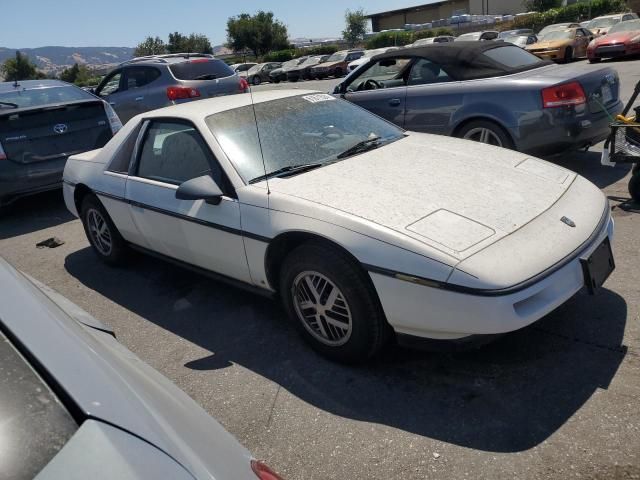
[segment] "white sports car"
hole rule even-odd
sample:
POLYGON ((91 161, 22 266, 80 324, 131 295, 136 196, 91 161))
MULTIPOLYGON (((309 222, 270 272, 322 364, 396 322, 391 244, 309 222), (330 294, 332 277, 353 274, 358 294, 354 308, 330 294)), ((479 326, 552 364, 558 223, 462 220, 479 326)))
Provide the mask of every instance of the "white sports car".
POLYGON ((407 132, 350 103, 316 91, 279 91, 254 93, 254 106, 249 95, 229 96, 160 109, 133 118, 104 148, 70 157, 64 173, 64 198, 70 211, 81 218, 90 243, 99 257, 112 264, 121 261, 129 246, 265 294, 278 296, 308 342, 323 355, 342 361, 359 361, 374 355, 393 335, 403 344, 417 339, 462 340, 519 329, 541 318, 585 286, 594 292, 614 269, 610 240, 614 231, 607 200, 598 188, 572 171, 506 149, 446 137, 407 132))

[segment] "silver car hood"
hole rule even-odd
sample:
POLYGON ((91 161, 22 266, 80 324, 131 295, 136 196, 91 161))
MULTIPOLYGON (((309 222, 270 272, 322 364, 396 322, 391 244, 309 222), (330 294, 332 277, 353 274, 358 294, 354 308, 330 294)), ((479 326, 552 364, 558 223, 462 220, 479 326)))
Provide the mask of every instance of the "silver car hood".
POLYGON ((292 177, 270 180, 269 187, 273 192, 292 196, 329 207, 343 214, 365 220, 403 234, 459 259, 463 259, 517 230, 543 213, 563 195, 576 177, 575 173, 547 162, 509 150, 454 138, 410 132, 407 137, 377 149, 322 168, 292 177))
POLYGON ((67 312, 70 302, 58 302, 59 297, 44 292, 0 257, 0 320, 4 326, 39 363, 73 402, 84 419, 95 419, 108 423, 145 440, 175 460, 196 478, 220 479, 252 478, 253 474, 250 465, 251 455, 238 441, 183 392, 114 339, 106 327, 75 305, 67 312), (80 316, 76 322, 71 316, 80 316))

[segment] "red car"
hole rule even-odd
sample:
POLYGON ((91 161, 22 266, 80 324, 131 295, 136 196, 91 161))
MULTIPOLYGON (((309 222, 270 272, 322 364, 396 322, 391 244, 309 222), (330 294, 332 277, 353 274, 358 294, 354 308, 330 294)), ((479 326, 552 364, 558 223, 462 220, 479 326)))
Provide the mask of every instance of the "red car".
POLYGON ((635 55, 640 53, 640 20, 635 20, 623 21, 613 26, 606 35, 600 37, 596 37, 589 45, 587 49, 587 56, 590 63, 595 63, 604 58, 608 58, 635 55))

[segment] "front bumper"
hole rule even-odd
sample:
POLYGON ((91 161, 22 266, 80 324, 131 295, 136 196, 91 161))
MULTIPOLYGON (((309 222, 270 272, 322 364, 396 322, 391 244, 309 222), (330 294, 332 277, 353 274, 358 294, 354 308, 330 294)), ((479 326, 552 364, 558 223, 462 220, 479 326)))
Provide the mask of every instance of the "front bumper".
POLYGON ((584 247, 569 261, 528 287, 509 293, 491 295, 466 293, 421 285, 376 272, 369 273, 378 294, 388 321, 398 334, 432 339, 455 340, 475 335, 495 335, 520 329, 538 320, 568 300, 585 285, 584 276, 580 259, 588 257, 608 236, 612 241, 613 233, 613 220, 607 215, 606 221, 584 247))
POLYGON ((531 53, 544 60, 551 60, 556 61, 564 59, 564 49, 553 49, 555 50, 539 51, 528 51, 531 53))
POLYGON ((587 55, 589 59, 594 60, 592 59, 615 58, 640 54, 640 43, 635 43, 631 44, 620 44, 600 45, 592 49, 588 50, 587 55))

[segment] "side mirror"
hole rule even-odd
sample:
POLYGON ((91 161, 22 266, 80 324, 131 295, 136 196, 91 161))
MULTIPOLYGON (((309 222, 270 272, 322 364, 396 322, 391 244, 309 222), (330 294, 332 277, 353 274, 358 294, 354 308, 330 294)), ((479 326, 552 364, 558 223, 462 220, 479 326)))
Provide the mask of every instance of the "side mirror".
POLYGON ((221 201, 223 193, 213 179, 208 175, 204 175, 184 182, 177 188, 175 195, 177 199, 186 200, 204 200, 208 203, 215 205, 218 205, 221 201))
POLYGON ((342 84, 339 84, 334 87, 333 94, 341 94, 342 92, 342 84))

